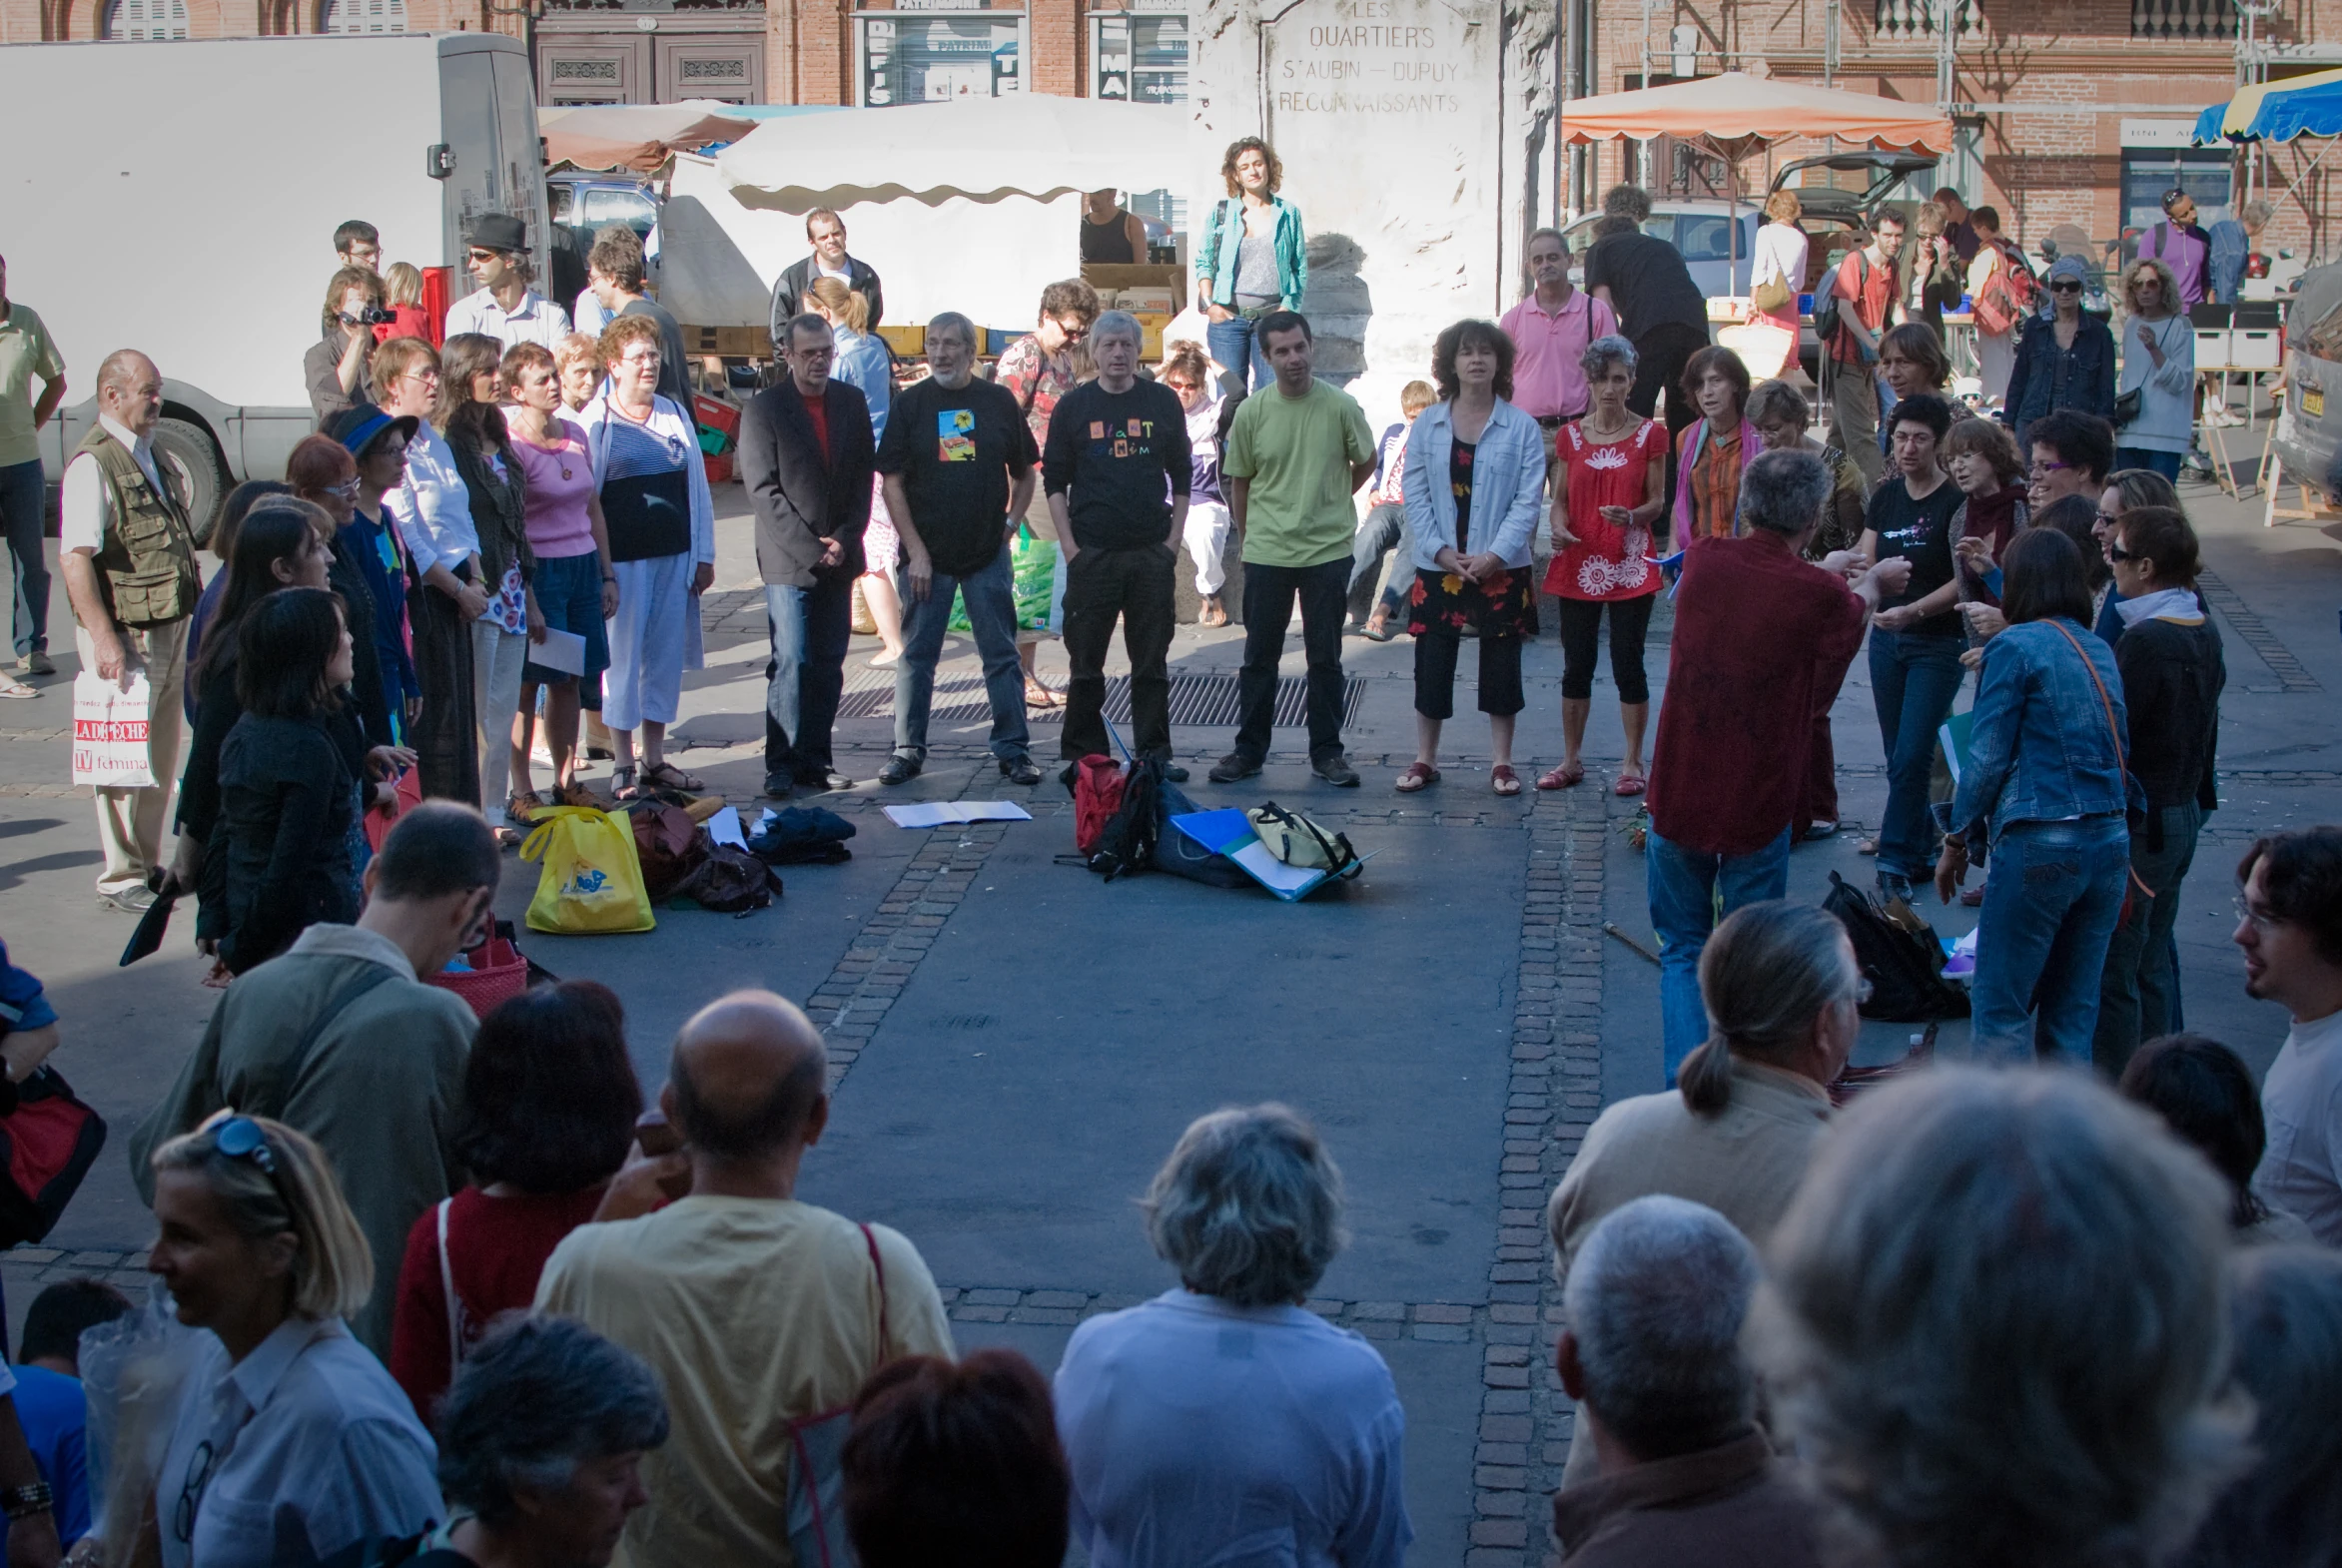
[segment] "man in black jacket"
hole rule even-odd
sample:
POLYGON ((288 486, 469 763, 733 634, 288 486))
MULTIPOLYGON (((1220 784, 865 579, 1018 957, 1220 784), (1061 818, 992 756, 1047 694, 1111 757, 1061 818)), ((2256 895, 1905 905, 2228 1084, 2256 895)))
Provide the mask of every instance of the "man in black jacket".
POLYGON ((806 314, 787 323, 779 342, 789 378, 754 397, 743 412, 739 448, 741 472, 755 512, 757 561, 765 588, 771 638, 765 752, 767 795, 785 799, 796 785, 837 791, 853 784, 832 768, 831 733, 842 691, 843 667, 851 632, 851 587, 864 568, 863 536, 869 520, 875 452, 867 404, 861 392, 830 377, 835 348, 828 322, 806 314))
POLYGON ((867 304, 866 330, 876 332, 882 318, 883 299, 879 275, 867 264, 846 254, 846 227, 834 211, 818 208, 808 215, 805 228, 814 253, 783 271, 775 284, 770 313, 770 329, 777 353, 785 348, 783 335, 790 322, 805 309, 801 299, 816 279, 826 275, 840 279, 851 291, 862 296, 867 304))

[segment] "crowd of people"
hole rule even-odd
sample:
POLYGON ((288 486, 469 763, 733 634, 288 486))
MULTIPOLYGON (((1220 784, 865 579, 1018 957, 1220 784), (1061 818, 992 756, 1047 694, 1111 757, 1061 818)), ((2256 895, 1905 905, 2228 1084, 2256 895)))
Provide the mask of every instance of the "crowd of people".
MULTIPOLYGON (((765 793, 848 788, 832 743, 858 586, 897 682, 889 786, 922 772, 940 650, 958 603, 982 657, 1000 775, 1038 785, 1028 706, 1063 702, 1063 761, 1108 752, 1105 665, 1119 620, 1131 669, 1132 751, 1173 779, 1168 662, 1181 549, 1214 624, 1231 534, 1243 563, 1237 728, 1212 783, 1262 771, 1287 627, 1299 606, 1311 772, 1344 788, 1342 636, 1411 634, 1417 749, 1394 787, 1431 789, 1468 639, 1498 795, 1517 796, 1523 648, 1558 601, 1563 756, 1533 787, 1579 788, 1603 620, 1627 744, 1609 789, 1646 800, 1667 1090, 1605 1111, 1549 1206, 1565 1319, 1550 1349, 1578 1418, 1553 1527, 1572 1564, 1681 1560, 1732 1545, 1803 1565, 1847 1527, 1882 1561, 2308 1563, 2342 1536, 2329 1485, 2341 1359, 2342 1004, 2342 829, 2264 837, 2236 872, 2245 986, 2295 1019, 2259 1094, 2233 1052, 2186 1030, 2172 930, 2213 787, 2223 663, 2173 479, 2193 432, 2187 305, 2213 285, 2181 211, 2122 280, 2121 347, 2062 260, 2009 329, 1997 418, 1954 399, 1944 310, 2018 268, 1988 208, 1889 212, 1829 276, 1825 445, 1806 392, 1708 343, 1703 301, 1632 187, 1612 192, 1578 287, 1559 232, 1528 239, 1529 294, 1500 321, 1455 322, 1379 440, 1354 397, 1315 373, 1303 230, 1271 148, 1232 145, 1197 264, 1209 328, 1147 376, 1140 322, 1069 279, 987 378, 966 316, 928 323, 926 378, 897 386, 876 278, 826 212, 774 294, 779 379, 742 409, 738 444, 768 622, 765 793), (1784 901, 1792 845, 1839 828, 1831 708, 1865 639, 1888 786, 1873 853, 1882 901, 1978 901, 1974 1052, 2000 1066, 2091 1062, 2092 1074, 1932 1071, 1833 1111, 1868 984, 1835 917, 1784 901), (1656 594, 1675 581, 1670 693, 1655 716, 1643 659, 1656 594), (1021 609, 1013 561, 1031 547, 1055 560, 1049 613, 1021 609), (1061 695, 1032 666, 1055 633, 1071 667, 1061 695), (1964 734, 1941 739, 1971 670, 1964 734)), ((1174 1289, 1079 1327, 1052 1384, 1013 1351, 962 1358, 914 1238, 802 1202, 796 1183, 832 1115, 820 1032, 778 996, 727 995, 684 1026, 655 1097, 633 1077, 622 1000, 591 981, 540 986, 481 1019, 426 979, 485 933, 508 846, 546 803, 598 804, 577 770, 601 734, 618 799, 704 787, 667 754, 714 569, 714 515, 680 330, 645 294, 641 242, 606 230, 588 261, 597 338, 534 291, 525 228, 491 213, 467 237, 478 291, 451 306, 438 348, 365 225, 347 225, 307 372, 320 423, 278 482, 240 485, 206 537, 153 458, 161 374, 127 349, 98 369, 99 419, 64 474, 63 568, 85 669, 150 680, 153 787, 99 789, 104 901, 132 913, 183 892, 225 997, 131 1154, 178 1323, 179 1396, 98 1521, 75 1520, 0 1385, 0 1492, 13 1556, 165 1564, 832 1560, 1056 1564, 1077 1536, 1097 1563, 1401 1560, 1405 1418, 1381 1358, 1304 1307, 1342 1241, 1341 1176, 1317 1132, 1280 1105, 1215 1112, 1187 1129, 1143 1203, 1174 1289)), ((1808 274, 1794 197, 1767 207, 1765 281, 1808 274)), ((54 1022, 8 970, 10 1032, 54 1022)))

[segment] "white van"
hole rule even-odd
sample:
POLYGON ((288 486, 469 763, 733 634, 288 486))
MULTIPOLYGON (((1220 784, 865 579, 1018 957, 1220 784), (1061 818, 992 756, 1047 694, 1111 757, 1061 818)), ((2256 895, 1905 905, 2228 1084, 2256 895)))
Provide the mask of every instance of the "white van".
POLYGON ((316 427, 303 379, 303 356, 320 339, 326 287, 338 264, 331 237, 343 221, 363 218, 381 230, 384 262, 453 268, 452 294, 468 293, 462 238, 473 217, 492 210, 521 216, 541 263, 548 222, 528 56, 517 39, 461 33, 0 45, 0 254, 7 262, 9 296, 42 316, 67 363, 68 409, 41 432, 43 461, 52 481, 95 417, 95 373, 107 353, 130 347, 150 355, 165 376, 166 414, 155 438, 158 454, 187 480, 196 516, 207 519, 235 480, 281 476, 291 447, 316 427))

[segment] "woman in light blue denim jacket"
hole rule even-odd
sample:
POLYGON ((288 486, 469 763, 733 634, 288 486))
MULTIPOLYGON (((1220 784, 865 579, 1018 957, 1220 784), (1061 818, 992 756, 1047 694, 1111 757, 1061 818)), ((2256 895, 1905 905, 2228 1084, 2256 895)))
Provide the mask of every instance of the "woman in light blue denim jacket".
POLYGON ((1258 319, 1278 309, 1299 312, 1307 281, 1306 243, 1298 208, 1275 194, 1281 185, 1282 163, 1260 137, 1245 137, 1229 145, 1221 167, 1227 198, 1215 204, 1198 237, 1195 264, 1199 303, 1207 317, 1206 338, 1210 356, 1222 369, 1257 391, 1274 379, 1254 331, 1258 319))
POLYGON ((2030 1043, 2037 1058, 2089 1062, 2104 961, 2130 878, 2127 814, 2136 785, 2125 770, 2126 723, 2119 675, 2109 646, 2085 629, 2091 603, 2082 555, 2062 533, 2042 527, 2017 534, 2003 556, 2002 610, 2009 623, 1983 649, 1980 685, 1970 720, 1969 756, 1960 772, 1951 820, 1961 826, 1946 837, 1935 884, 1947 904, 1965 874, 1968 838, 1988 829, 1995 863, 1986 884, 1971 992, 1973 1049, 1978 1058, 2026 1061, 2027 1021, 2038 1005, 2030 1043))
POLYGON ((1462 633, 1469 626, 1479 638, 1478 707, 1490 718, 1492 745, 1491 785, 1498 795, 1518 795, 1522 787, 1510 757, 1516 719, 1525 702, 1521 673, 1522 644, 1538 632, 1537 593, 1530 565, 1533 533, 1542 511, 1547 442, 1535 419, 1509 401, 1515 353, 1510 337, 1490 321, 1465 320, 1443 331, 1435 342, 1431 372, 1441 399, 1418 414, 1407 438, 1402 489, 1415 578, 1409 595, 1418 755, 1394 784, 1398 792, 1415 793, 1441 778, 1435 761, 1443 723, 1453 714, 1453 686, 1462 633))

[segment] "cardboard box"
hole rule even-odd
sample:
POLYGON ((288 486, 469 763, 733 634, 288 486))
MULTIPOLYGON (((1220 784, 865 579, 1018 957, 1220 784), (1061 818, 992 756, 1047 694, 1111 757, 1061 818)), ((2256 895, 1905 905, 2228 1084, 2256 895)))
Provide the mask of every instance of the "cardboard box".
POLYGON ((2281 329, 2247 330, 2232 330, 2229 363, 2238 370, 2275 371, 2281 366, 2281 329))
POLYGON ((759 327, 704 327, 685 325, 681 328, 687 352, 695 356, 731 359, 768 360, 772 358, 772 344, 768 328, 759 327))
POLYGON ((1171 295, 1171 314, 1175 314, 1184 307, 1187 296, 1187 275, 1183 269, 1174 265, 1140 264, 1082 264, 1080 276, 1105 298, 1117 296, 1125 289, 1169 289, 1171 295))
POLYGON ((882 324, 876 331, 898 357, 917 358, 924 356, 925 326, 905 326, 882 324))

